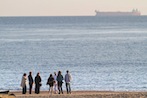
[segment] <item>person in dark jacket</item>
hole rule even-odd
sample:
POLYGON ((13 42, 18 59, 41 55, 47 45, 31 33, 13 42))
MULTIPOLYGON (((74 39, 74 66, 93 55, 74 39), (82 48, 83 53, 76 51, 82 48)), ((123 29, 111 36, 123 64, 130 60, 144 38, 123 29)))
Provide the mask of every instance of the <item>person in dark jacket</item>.
POLYGON ((29 94, 33 93, 32 92, 33 81, 32 72, 29 72, 28 81, 29 79, 29 94))
POLYGON ((48 86, 49 84, 49 94, 51 92, 52 95, 54 82, 54 78, 51 73, 48 79, 47 84, 48 86))
POLYGON ((63 95, 62 83, 63 85, 63 77, 61 73, 61 71, 59 71, 57 77, 58 87, 59 93, 60 95, 60 91, 63 95))
POLYGON ((37 73, 36 77, 35 78, 35 93, 38 94, 40 93, 40 87, 42 84, 41 85, 41 80, 40 73, 37 73))

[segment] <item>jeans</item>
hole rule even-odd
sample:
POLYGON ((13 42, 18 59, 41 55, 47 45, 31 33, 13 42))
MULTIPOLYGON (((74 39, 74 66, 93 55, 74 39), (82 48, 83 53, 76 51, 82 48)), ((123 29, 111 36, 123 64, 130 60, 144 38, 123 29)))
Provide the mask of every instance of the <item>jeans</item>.
POLYGON ((59 95, 61 91, 62 95, 63 93, 62 84, 63 82, 62 81, 58 81, 58 85, 59 95))
POLYGON ((71 91, 70 83, 66 83, 66 86, 67 94, 72 92, 71 91))

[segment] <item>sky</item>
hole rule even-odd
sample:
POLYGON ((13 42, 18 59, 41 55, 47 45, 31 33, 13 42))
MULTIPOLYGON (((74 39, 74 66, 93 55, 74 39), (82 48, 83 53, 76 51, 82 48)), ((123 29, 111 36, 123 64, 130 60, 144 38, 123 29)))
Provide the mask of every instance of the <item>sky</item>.
POLYGON ((0 0, 0 16, 91 16, 95 15, 95 10, 104 11, 132 11, 132 9, 138 9, 141 13, 143 15, 147 15, 147 0, 0 0))

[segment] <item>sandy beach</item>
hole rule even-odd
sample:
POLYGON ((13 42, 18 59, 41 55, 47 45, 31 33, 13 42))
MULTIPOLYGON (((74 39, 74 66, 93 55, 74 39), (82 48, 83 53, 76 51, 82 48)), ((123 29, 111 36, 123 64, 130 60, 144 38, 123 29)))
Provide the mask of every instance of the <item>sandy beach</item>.
POLYGON ((14 93, 16 96, 16 98, 147 98, 147 92, 135 92, 134 90, 134 92, 114 91, 73 91, 72 94, 66 94, 66 92, 63 93, 65 94, 48 94, 48 92, 46 91, 41 91, 41 93, 39 94, 34 94, 34 92, 31 94, 21 94, 21 92, 11 92, 9 93, 14 93))

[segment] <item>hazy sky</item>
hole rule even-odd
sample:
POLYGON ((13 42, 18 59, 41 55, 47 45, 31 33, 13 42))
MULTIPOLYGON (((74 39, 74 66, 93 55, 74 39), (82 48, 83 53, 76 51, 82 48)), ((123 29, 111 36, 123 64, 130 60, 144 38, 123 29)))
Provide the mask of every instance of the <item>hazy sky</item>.
POLYGON ((134 8, 136 8, 140 10, 142 14, 147 15, 147 0, 0 0, 0 16, 65 16, 86 15, 95 15, 95 10, 104 11, 130 11, 134 8))

